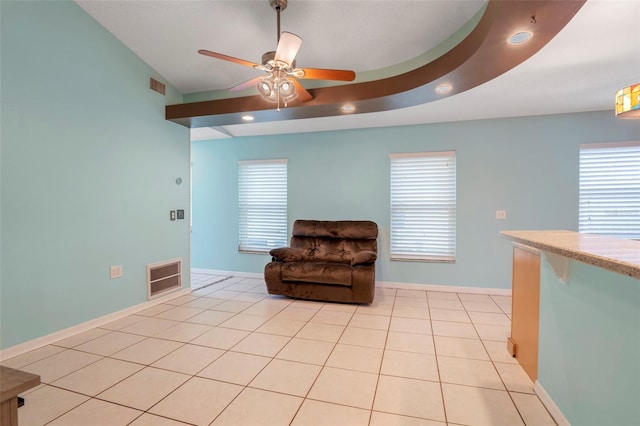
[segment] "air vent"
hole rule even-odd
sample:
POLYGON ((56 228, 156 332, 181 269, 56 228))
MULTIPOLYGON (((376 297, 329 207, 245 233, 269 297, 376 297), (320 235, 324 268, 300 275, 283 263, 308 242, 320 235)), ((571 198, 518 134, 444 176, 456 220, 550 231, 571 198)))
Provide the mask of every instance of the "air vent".
POLYGON ((159 81, 154 79, 155 78, 150 78, 150 88, 155 91, 163 95, 165 95, 165 84, 164 84, 159 81))
POLYGON ((182 285, 181 280, 181 275, 182 263, 181 259, 173 259, 168 261, 147 265, 147 276, 148 298, 149 300, 157 296, 168 293, 176 289, 180 289, 182 285))

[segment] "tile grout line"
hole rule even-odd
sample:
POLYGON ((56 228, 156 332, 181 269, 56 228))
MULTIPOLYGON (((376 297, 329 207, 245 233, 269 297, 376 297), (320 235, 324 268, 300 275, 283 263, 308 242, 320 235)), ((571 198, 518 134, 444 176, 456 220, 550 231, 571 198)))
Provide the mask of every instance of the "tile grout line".
MULTIPOLYGON (((357 309, 357 307, 351 314, 349 320, 338 337, 334 343, 333 341, 333 346, 327 357, 322 365, 318 374, 315 378, 311 384, 304 397, 302 402, 294 414, 289 423, 291 425, 300 411, 304 403, 307 399, 314 400, 309 398, 309 394, 315 385, 323 370, 328 367, 327 363, 334 351, 339 341, 342 337, 349 323, 353 318, 357 309)), ((317 313, 308 319, 305 325, 311 323, 311 319, 320 312, 320 308, 317 313)), ((304 326, 293 336, 295 337, 304 327, 304 326)), ((326 401, 320 401, 326 403, 326 401)))
MULTIPOLYGON (((444 390, 440 368, 438 356, 438 351, 436 343, 435 334, 433 328, 432 318, 431 313, 431 306, 427 291, 427 300, 429 312, 430 322, 432 334, 432 340, 434 351, 434 357, 438 374, 438 379, 440 390, 442 402, 442 407, 446 424, 450 423, 449 422, 449 417, 447 411, 447 407, 444 394, 444 390)), ((458 301, 461 302, 457 293, 455 293, 458 301)))
MULTIPOLYGON (((495 372, 498 376, 510 401, 511 401, 517 413, 523 424, 526 426, 526 422, 523 416, 513 398, 506 383, 505 382, 496 365, 494 360, 489 356, 490 361, 493 368, 495 372)), ((483 348, 488 355, 489 353, 483 340, 481 337, 476 326, 476 324, 472 319, 472 325, 477 333, 483 348)), ((498 307, 502 311, 499 305, 491 298, 491 299, 498 307)), ((467 307, 463 305, 464 308, 468 315, 467 307)), ((471 317, 471 315, 468 316, 471 317)))
POLYGON ((389 324, 387 327, 385 339, 385 343, 382 350, 382 355, 380 364, 377 375, 376 384, 374 388, 373 396, 371 404, 371 408, 369 414, 369 425, 371 422, 373 417, 373 413, 379 385, 382 374, 382 367, 384 362, 385 356, 385 352, 386 346, 388 339, 391 326, 391 320, 395 306, 397 295, 397 288, 394 293, 394 297, 390 317, 389 324))

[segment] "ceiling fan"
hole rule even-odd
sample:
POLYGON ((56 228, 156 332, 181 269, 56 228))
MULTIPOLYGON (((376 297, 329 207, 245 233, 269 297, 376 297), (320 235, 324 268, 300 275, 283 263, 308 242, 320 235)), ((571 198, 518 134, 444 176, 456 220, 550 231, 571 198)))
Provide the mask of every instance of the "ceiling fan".
POLYGON ((354 81, 356 72, 349 70, 344 70, 309 68, 296 68, 295 57, 302 43, 302 39, 293 33, 280 31, 280 12, 287 7, 287 0, 269 0, 270 6, 277 12, 277 27, 278 41, 276 50, 267 52, 263 55, 261 64, 202 49, 197 53, 264 71, 269 75, 257 77, 228 89, 232 91, 239 91, 255 86, 264 99, 276 103, 279 111, 281 100, 286 108, 288 101, 295 99, 305 102, 314 98, 296 79, 311 79, 345 81, 354 81))

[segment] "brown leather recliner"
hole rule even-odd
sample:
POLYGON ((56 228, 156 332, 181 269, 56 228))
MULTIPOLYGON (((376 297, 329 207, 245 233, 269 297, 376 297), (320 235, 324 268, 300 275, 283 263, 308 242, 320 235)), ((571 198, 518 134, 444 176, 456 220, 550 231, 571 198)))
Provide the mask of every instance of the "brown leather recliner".
POLYGON ((375 295, 375 261, 377 257, 377 242, 378 228, 376 223, 371 221, 331 221, 297 220, 294 222, 290 246, 271 250, 272 261, 265 266, 264 274, 267 287, 269 293, 303 299, 356 303, 371 303, 375 295))

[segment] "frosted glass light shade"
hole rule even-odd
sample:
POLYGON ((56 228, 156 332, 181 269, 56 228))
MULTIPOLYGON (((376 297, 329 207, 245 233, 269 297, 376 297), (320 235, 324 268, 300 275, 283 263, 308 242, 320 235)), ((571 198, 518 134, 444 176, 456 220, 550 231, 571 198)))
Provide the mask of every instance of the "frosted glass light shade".
POLYGON ((619 90, 616 94, 616 117, 621 118, 640 118, 640 83, 619 90))

